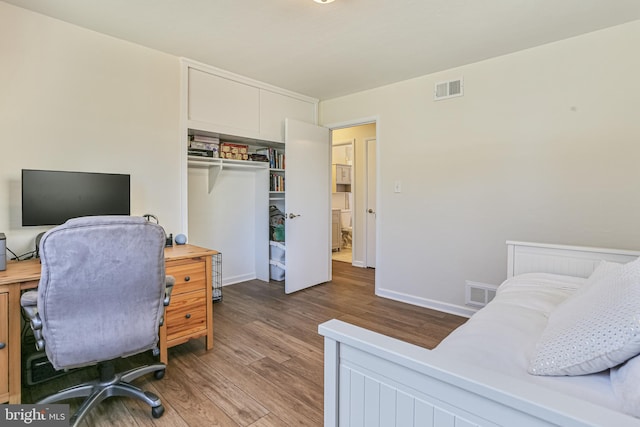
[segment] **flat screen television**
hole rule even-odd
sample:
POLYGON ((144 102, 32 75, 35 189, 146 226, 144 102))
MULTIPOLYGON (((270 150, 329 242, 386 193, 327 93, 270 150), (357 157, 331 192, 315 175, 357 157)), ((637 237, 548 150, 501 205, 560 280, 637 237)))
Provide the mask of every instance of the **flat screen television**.
POLYGON ((33 226, 59 225, 72 218, 84 216, 107 215, 130 215, 130 175, 120 174, 58 171, 22 169, 22 226, 33 226))

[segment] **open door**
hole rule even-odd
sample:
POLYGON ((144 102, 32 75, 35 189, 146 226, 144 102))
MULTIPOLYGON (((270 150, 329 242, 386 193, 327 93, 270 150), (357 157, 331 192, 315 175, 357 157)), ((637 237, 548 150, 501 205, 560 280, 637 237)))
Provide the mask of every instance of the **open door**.
POLYGON ((365 141, 366 147, 366 204, 367 208, 366 217, 366 247, 365 266, 369 268, 375 268, 376 252, 376 139, 369 139, 365 141))
POLYGON ((285 119, 286 162, 285 173, 285 216, 286 262, 285 293, 291 293, 330 280, 330 215, 331 211, 330 196, 330 147, 329 129, 290 119, 285 119))

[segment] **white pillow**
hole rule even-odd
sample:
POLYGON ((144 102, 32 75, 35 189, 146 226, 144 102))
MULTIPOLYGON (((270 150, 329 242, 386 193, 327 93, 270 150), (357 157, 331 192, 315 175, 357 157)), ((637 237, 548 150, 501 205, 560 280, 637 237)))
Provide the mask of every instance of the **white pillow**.
POLYGON ((536 375, 579 375, 597 372, 613 367, 640 353, 640 259, 624 265, 616 265, 611 263, 601 264, 588 281, 587 287, 567 299, 553 311, 531 358, 528 373, 536 375))
POLYGON ((584 288, 586 289, 590 288, 593 284, 598 282, 606 278, 606 276, 614 274, 626 264, 623 264, 602 260, 592 273, 585 283, 584 288))
POLYGON ((640 356, 636 356, 620 366, 611 369, 610 373, 611 383, 616 398, 620 400, 623 412, 640 418, 640 386, 640 356))

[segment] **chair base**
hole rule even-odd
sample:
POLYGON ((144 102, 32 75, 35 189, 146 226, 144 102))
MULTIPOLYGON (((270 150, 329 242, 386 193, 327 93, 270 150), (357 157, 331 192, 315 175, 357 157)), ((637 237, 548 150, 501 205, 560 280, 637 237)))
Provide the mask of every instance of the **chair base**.
POLYGON ((62 390, 37 402, 39 404, 54 403, 74 398, 87 397, 70 420, 70 426, 75 427, 79 425, 87 414, 102 401, 110 397, 119 396, 136 398, 145 402, 151 407, 153 418, 159 418, 164 413, 164 409, 158 396, 134 386, 129 383, 139 377, 153 372, 157 380, 163 377, 166 365, 161 363, 135 368, 122 373, 115 373, 112 361, 98 364, 100 379, 73 386, 62 390))

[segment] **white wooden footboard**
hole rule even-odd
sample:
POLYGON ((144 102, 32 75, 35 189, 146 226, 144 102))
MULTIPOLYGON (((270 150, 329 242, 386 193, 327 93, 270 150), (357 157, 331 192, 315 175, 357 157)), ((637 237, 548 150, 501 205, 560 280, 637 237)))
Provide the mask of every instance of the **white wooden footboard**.
POLYGON ((546 426, 639 426, 639 420, 543 387, 442 357, 438 353, 334 319, 319 325, 319 333, 325 337, 325 403, 324 427, 340 426, 385 427, 395 426, 432 427, 504 426, 509 427, 546 426))

